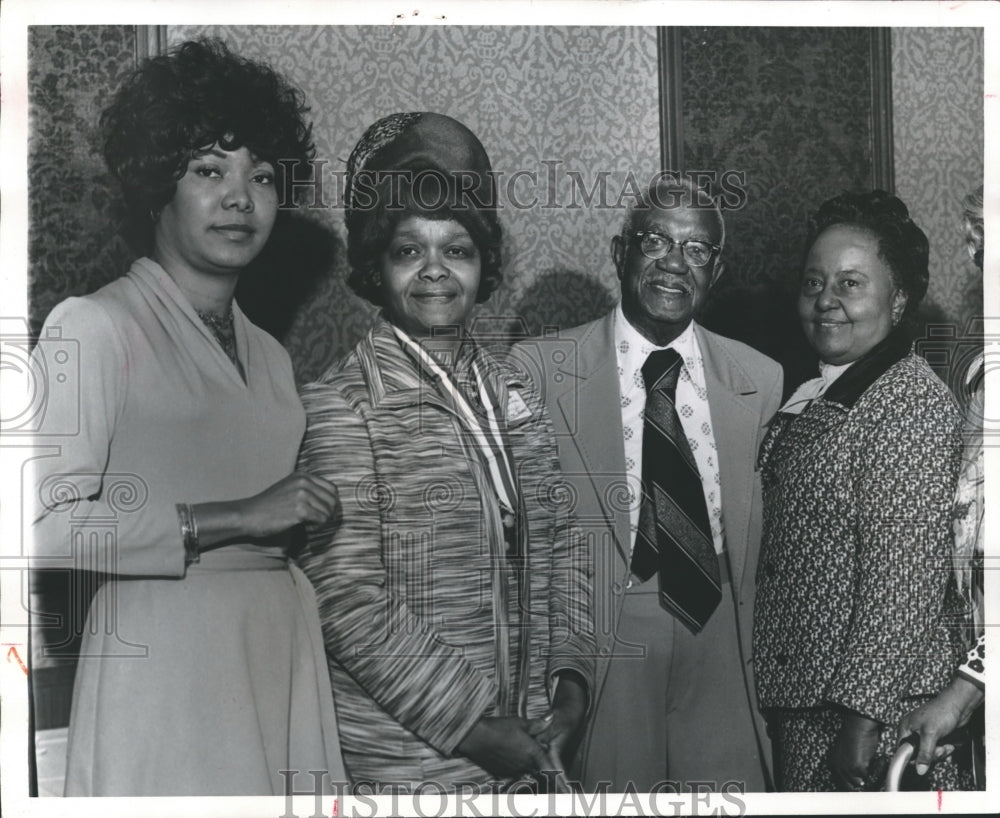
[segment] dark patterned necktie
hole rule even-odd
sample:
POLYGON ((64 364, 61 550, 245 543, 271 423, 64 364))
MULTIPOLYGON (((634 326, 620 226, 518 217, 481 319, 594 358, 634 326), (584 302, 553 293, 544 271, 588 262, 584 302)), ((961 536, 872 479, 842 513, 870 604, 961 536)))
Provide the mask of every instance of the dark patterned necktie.
POLYGON ((675 394, 682 361, 675 349, 652 352, 642 368, 647 397, 644 418, 642 456, 642 496, 638 529, 631 567, 632 573, 644 580, 659 572, 660 603, 694 633, 700 631, 721 600, 721 585, 718 558, 715 551, 704 493, 699 473, 675 408, 675 394))

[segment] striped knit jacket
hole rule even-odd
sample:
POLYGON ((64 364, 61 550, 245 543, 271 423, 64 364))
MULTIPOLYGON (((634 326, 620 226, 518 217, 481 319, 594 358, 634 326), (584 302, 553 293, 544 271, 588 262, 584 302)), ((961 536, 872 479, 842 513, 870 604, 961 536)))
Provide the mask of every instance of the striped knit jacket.
POLYGON ((480 457, 455 415, 400 344, 389 324, 380 317, 367 337, 339 364, 302 392, 308 423, 298 467, 335 482, 344 511, 335 523, 312 529, 299 562, 316 589, 336 703, 344 757, 353 782, 408 784, 432 780, 447 787, 488 782, 490 775, 467 758, 455 756, 456 747, 481 716, 511 715, 540 716, 549 708, 553 675, 562 668, 578 671, 592 688, 593 670, 590 559, 582 541, 573 540, 550 422, 538 397, 481 349, 477 359, 497 387, 524 512, 528 544, 523 576, 531 591, 520 590, 518 565, 507 556, 499 505, 480 457))

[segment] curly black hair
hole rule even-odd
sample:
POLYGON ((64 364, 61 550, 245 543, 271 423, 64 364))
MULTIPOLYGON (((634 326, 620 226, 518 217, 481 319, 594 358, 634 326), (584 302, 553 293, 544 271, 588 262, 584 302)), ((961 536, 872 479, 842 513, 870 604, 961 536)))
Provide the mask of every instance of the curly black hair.
MULTIPOLYGON (((385 306, 378 271, 381 256, 388 246, 400 222, 408 217, 415 216, 439 220, 455 220, 467 230, 481 257, 480 282, 476 298, 477 303, 487 300, 502 282, 502 229, 494 209, 476 207, 454 194, 454 190, 445 190, 435 203, 428 202, 427 197, 413 190, 409 178, 383 178, 367 189, 373 194, 371 207, 349 211, 347 215, 349 272, 347 283, 355 293, 376 306, 385 306), (394 191, 388 188, 393 184, 398 185, 394 191)), ((437 178, 447 180, 447 174, 440 174, 437 178)), ((446 188, 452 186, 445 181, 446 188)))
POLYGON ((217 144, 227 151, 246 147, 255 157, 274 164, 282 203, 291 201, 291 180, 280 162, 307 163, 315 154, 311 124, 304 120, 309 110, 303 93, 266 64, 234 55, 220 39, 206 38, 183 43, 168 54, 145 60, 118 90, 100 118, 105 162, 122 188, 128 210, 128 236, 135 249, 145 253, 151 246, 154 215, 170 202, 191 158, 201 149, 217 144))
POLYGON ((864 192, 845 192, 824 202, 809 222, 806 252, 827 228, 837 225, 846 225, 864 229, 876 237, 880 256, 890 268, 895 286, 907 294, 907 302, 902 316, 911 317, 926 293, 929 281, 929 243, 925 234, 911 219, 907 207, 899 198, 877 189, 864 192))

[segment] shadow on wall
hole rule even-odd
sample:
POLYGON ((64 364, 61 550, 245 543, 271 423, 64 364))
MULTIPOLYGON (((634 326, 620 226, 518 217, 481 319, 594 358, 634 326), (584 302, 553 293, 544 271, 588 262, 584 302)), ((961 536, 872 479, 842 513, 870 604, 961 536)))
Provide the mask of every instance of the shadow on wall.
POLYGON ((519 299, 513 303, 513 316, 507 316, 505 330, 511 342, 527 337, 538 336, 568 329, 600 317, 614 307, 618 300, 618 294, 610 291, 598 279, 568 268, 550 268, 541 273, 532 285, 527 288, 519 299))
POLYGON ((238 304, 252 321, 283 343, 298 312, 315 297, 322 284, 334 275, 335 262, 338 256, 343 257, 341 242, 330 227, 295 211, 285 214, 276 225, 270 240, 261 254, 240 277, 236 293, 238 304))
POLYGON ((118 215, 124 208, 119 193, 108 173, 95 173, 76 162, 68 162, 63 168, 65 175, 60 181, 33 167, 29 176, 28 270, 27 290, 29 321, 32 337, 37 337, 50 311, 65 298, 89 294, 125 274, 137 256, 119 229, 118 215), (52 197, 55 201, 46 200, 36 192, 46 188, 79 191, 83 202, 70 196, 52 197))
POLYGON ((765 279, 751 283, 723 277, 710 292, 700 323, 706 328, 722 336, 743 342, 778 362, 783 368, 785 398, 799 384, 815 375, 818 361, 803 335, 796 308, 797 294, 778 281, 765 279))

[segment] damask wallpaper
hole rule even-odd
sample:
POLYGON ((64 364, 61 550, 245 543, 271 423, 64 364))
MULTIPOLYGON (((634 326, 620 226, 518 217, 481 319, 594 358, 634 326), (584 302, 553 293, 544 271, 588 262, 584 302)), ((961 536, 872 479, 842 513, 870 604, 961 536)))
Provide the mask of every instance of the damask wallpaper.
MULTIPOLYGON (((117 235, 118 193, 101 160, 96 123, 108 97, 135 63, 135 26, 35 26, 28 29, 29 164, 28 221, 29 276, 29 322, 36 333, 50 309, 67 296, 89 293, 123 273, 132 257, 126 245, 117 235)), ((101 582, 101 577, 86 571, 71 579, 65 571, 34 571, 31 576, 32 615, 49 618, 47 627, 33 631, 32 665, 35 729, 66 726, 68 721, 78 645, 91 595, 101 582)))
MULTIPOLYGON (((502 334, 575 324, 601 313, 618 295, 607 243, 620 222, 627 173, 645 178, 659 166, 657 54, 655 28, 507 27, 171 27, 167 29, 168 45, 202 34, 218 34, 246 54, 271 61, 303 87, 312 105, 319 158, 326 163, 321 202, 298 210, 258 271, 241 282, 240 300, 256 319, 288 345, 301 380, 311 379, 352 346, 370 322, 371 309, 347 290, 338 178, 351 148, 368 123, 395 110, 438 110, 463 120, 480 135, 498 172, 504 173, 505 283, 480 311, 488 331, 502 334)), ((727 272, 710 303, 705 323, 782 359, 791 382, 810 368, 791 308, 791 286, 800 262, 806 215, 826 198, 846 188, 871 186, 872 169, 868 35, 864 29, 691 27, 681 29, 683 167, 745 173, 746 203, 728 213, 727 272)), ((54 303, 69 295, 92 291, 124 270, 131 255, 114 230, 119 200, 100 159, 95 123, 110 92, 134 63, 135 32, 130 26, 48 26, 29 29, 30 179, 30 317, 35 330, 54 303)), ((893 125, 897 190, 932 239, 932 276, 925 317, 962 328, 983 309, 975 270, 968 262, 957 231, 960 201, 982 176, 982 36, 980 29, 910 29, 892 31, 893 125)))
POLYGON ((869 39, 867 29, 693 27, 681 29, 683 108, 683 160, 687 168, 745 173, 746 202, 742 207, 727 212, 726 270, 706 308, 705 323, 717 332, 746 341, 784 364, 789 388, 809 374, 815 363, 798 326, 794 308, 797 278, 803 255, 807 217, 822 201, 847 189, 872 186, 869 39))
MULTIPOLYGON (((610 238, 622 219, 623 209, 613 207, 630 170, 647 178, 659 168, 657 36, 654 28, 494 27, 170 27, 169 44, 205 34, 220 36, 245 55, 270 61, 303 88, 313 108, 318 159, 328 161, 327 171, 344 171, 347 156, 367 125, 394 111, 435 110, 452 116, 467 124, 483 141, 501 181, 505 243, 504 284, 481 309, 479 329, 491 335, 541 331, 542 326, 571 326, 600 314, 617 299, 617 284, 610 258, 610 238), (608 207, 600 207, 602 178, 608 207), (591 206, 585 205, 585 193, 595 195, 591 206)), ((343 223, 334 180, 328 175, 321 207, 300 214, 335 238, 335 260, 325 269, 307 271, 311 279, 284 335, 301 380, 310 379, 351 348, 370 324, 372 309, 347 290, 343 223)), ((302 273, 297 256, 289 255, 282 274, 287 280, 302 273)))
POLYGON ((36 332, 50 309, 67 296, 86 294, 122 274, 132 256, 116 232, 117 189, 102 165, 97 119, 109 96, 135 64, 135 26, 63 26, 34 26, 28 29, 29 155, 29 320, 36 332))
MULTIPOLYGON (((718 331, 751 343, 784 363, 788 388, 811 373, 814 362, 794 319, 794 284, 802 258, 806 218, 826 199, 845 190, 874 187, 871 96, 873 78, 869 34, 866 29, 682 28, 683 159, 686 167, 746 172, 746 205, 727 214, 727 272, 708 305, 705 322, 718 331)), ((959 337, 982 308, 978 275, 965 252, 958 229, 962 197, 983 179, 983 30, 962 28, 898 28, 891 31, 892 132, 896 191, 929 237, 931 248, 931 284, 915 330, 921 339, 931 326, 939 341, 943 332, 959 337)))
MULTIPOLYGON (((907 203, 913 218, 927 234, 930 242, 930 279, 925 314, 935 340, 954 339, 952 351, 959 365, 967 341, 980 346, 981 339, 968 337, 980 333, 973 320, 983 314, 982 278, 967 254, 961 231, 962 199, 982 182, 984 157, 983 96, 984 41, 982 28, 901 28, 892 30, 893 113, 897 194, 907 203)), ((964 366, 939 367, 938 372, 955 387, 964 366)))

